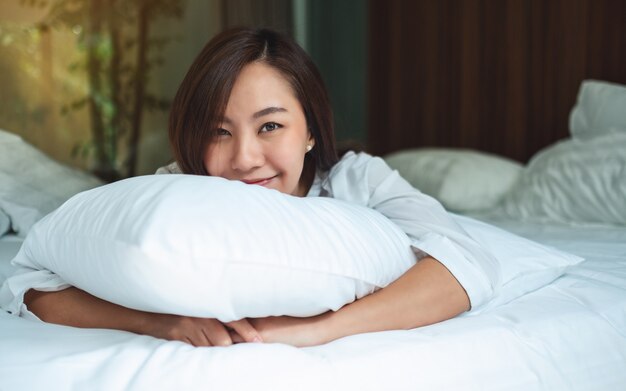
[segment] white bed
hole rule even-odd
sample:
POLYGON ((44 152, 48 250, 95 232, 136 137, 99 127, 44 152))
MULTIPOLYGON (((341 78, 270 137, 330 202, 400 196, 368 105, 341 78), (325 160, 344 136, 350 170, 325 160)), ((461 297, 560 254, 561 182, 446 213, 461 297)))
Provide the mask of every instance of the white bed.
MULTIPOLYGON (((583 256, 586 260, 549 285, 498 308, 473 316, 465 316, 420 329, 355 335, 321 346, 301 349, 279 344, 252 344, 221 348, 194 348, 183 343, 165 341, 118 331, 78 329, 41 323, 0 313, 0 390, 135 389, 232 389, 313 390, 326 389, 349 390, 410 389, 447 390, 621 390, 626 384, 626 227, 597 227, 579 228, 560 225, 520 224, 516 221, 500 220, 495 224, 532 239, 583 256)), ((21 240, 9 235, 0 239, 1 270, 6 270, 8 260, 16 251, 21 240)))
MULTIPOLYGON (((171 342, 120 331, 64 327, 18 317, 0 309, 0 390, 166 390, 173 389, 267 390, 626 390, 626 123, 621 102, 626 102, 626 87, 591 82, 584 85, 572 115, 572 137, 538 153, 527 166, 469 151, 411 151, 388 159, 413 185, 439 199, 448 209, 470 215, 537 242, 583 257, 584 261, 567 269, 560 277, 509 302, 419 329, 352 335, 321 346, 298 348, 280 344, 240 344, 229 347, 196 348, 181 342, 171 342)), ((81 176, 39 158, 37 167, 50 167, 45 175, 31 175, 27 184, 23 174, 10 175, 15 159, 24 154, 23 150, 10 159, 1 154, 0 184, 0 284, 11 272, 10 259, 18 252, 22 239, 11 232, 2 236, 9 229, 24 236, 31 225, 69 194, 56 194, 52 201, 44 192, 55 183, 73 181, 72 193, 98 184, 89 179, 76 180, 81 176), (24 185, 32 190, 36 184, 39 193, 23 198, 24 185), (11 187, 18 179, 21 184, 11 187)), ((18 151, 20 140, 8 135, 3 139, 8 151, 18 151)), ((33 156, 24 165, 33 167, 33 156)))

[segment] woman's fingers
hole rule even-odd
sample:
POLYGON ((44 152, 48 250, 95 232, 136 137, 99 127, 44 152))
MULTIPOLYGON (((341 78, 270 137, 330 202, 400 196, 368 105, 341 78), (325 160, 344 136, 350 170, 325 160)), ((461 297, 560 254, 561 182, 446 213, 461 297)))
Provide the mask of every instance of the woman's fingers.
POLYGON ((227 323, 225 324, 234 330, 242 339, 235 342, 263 342, 260 333, 252 326, 246 318, 239 320, 227 323))
POLYGON ((170 327, 169 333, 170 339, 179 340, 190 344, 197 347, 212 346, 212 343, 208 335, 205 331, 207 321, 212 319, 204 319, 179 316, 176 319, 170 327))
POLYGON ((210 342, 211 345, 207 346, 229 346, 233 344, 230 334, 224 325, 219 321, 215 319, 204 319, 205 323, 204 327, 201 329, 203 333, 210 342))
POLYGON ((234 344, 242 343, 246 342, 240 335, 233 330, 229 330, 230 336, 234 344))
POLYGON ((172 315, 164 315, 160 314, 152 324, 152 328, 146 333, 157 337, 172 340, 176 340, 185 342, 197 347, 214 346, 229 346, 234 343, 251 342, 263 342, 260 334, 251 324, 247 319, 242 319, 224 324, 217 319, 207 318, 200 318, 172 315))
POLYGON ((218 319, 189 317, 183 316, 159 314, 153 323, 151 329, 145 333, 160 338, 185 342, 197 347, 212 346, 230 346, 233 342, 229 332, 223 324, 218 319))

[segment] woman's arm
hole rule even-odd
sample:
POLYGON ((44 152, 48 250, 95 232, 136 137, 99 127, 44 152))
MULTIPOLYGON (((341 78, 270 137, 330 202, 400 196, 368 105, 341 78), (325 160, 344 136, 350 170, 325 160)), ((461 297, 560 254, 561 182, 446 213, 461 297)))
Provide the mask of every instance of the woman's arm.
POLYGON ((280 342, 300 346, 309 346, 325 343, 346 336, 360 333, 398 329, 410 329, 435 323, 449 319, 469 309, 470 303, 467 295, 462 287, 446 267, 432 257, 426 257, 418 262, 397 280, 385 288, 343 307, 335 312, 330 312, 311 318, 276 317, 250 320, 266 342, 280 342))
POLYGON ((44 292, 31 289, 25 294, 24 301, 30 311, 46 322, 84 328, 103 328, 123 330, 169 340, 177 340, 189 343, 195 346, 227 346, 233 343, 231 335, 247 342, 261 342, 260 336, 246 319, 228 323, 224 325, 216 319, 185 317, 174 315, 153 313, 135 310, 120 306, 100 299, 74 287, 54 292, 44 292))
POLYGON ((478 243, 459 225, 437 200, 415 189, 395 171, 390 168, 382 159, 372 157, 366 154, 348 154, 331 171, 328 178, 327 190, 332 197, 371 208, 382 214, 407 234, 411 241, 411 245, 422 254, 426 254, 437 260, 448 269, 462 286, 470 300, 473 309, 490 300, 500 283, 500 269, 498 261, 489 250, 478 243))
POLYGON ((330 172, 326 180, 321 185, 320 194, 329 196, 371 208, 381 213, 406 233, 415 249, 422 255, 427 255, 392 284, 335 312, 330 312, 311 318, 276 317, 252 320, 253 325, 266 341, 284 342, 300 346, 307 346, 327 342, 340 337, 358 333, 396 329, 409 329, 434 323, 449 319, 489 300, 499 283, 499 266, 491 253, 476 242, 452 219, 439 202, 415 189, 380 158, 374 158, 366 154, 347 154, 330 172))

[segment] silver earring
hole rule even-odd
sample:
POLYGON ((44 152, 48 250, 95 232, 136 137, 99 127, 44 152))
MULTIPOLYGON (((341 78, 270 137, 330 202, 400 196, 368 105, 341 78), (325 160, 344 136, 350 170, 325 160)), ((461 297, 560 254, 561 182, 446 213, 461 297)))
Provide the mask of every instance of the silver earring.
POLYGON ((312 150, 313 146, 311 144, 307 144, 306 148, 306 152, 308 152, 312 150))

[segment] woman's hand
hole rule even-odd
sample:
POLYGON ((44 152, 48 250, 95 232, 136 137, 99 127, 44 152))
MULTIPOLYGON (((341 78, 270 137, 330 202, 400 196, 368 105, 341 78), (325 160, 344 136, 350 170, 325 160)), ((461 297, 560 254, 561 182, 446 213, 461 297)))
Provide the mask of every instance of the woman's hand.
POLYGON ((223 324, 218 319, 188 317, 175 315, 161 314, 155 314, 154 319, 149 321, 145 327, 144 333, 161 339, 183 341, 197 347, 202 346, 229 346, 234 343, 233 338, 238 342, 262 342, 261 336, 248 320, 244 319, 223 324))
POLYGON ((61 291, 49 292, 43 292, 32 289, 26 293, 24 301, 30 310, 43 321, 76 327, 91 328, 103 328, 123 330, 169 340, 177 340, 189 343, 195 346, 230 346, 233 342, 233 337, 242 342, 262 342, 261 336, 250 323, 245 319, 223 324, 215 319, 186 317, 176 315, 160 314, 135 310, 117 305, 100 299, 74 287, 70 287, 61 291))
MULTIPOLYGON (((329 313, 316 316, 303 318, 284 316, 272 317, 249 319, 251 325, 260 335, 264 342, 275 343, 284 343, 299 347, 319 345, 331 341, 326 332, 327 330, 324 325, 325 319, 329 313)), ((233 342, 237 343, 242 342, 247 342, 237 335, 233 335, 233 342)))
MULTIPOLYGON (((308 318, 295 318, 286 316, 250 319, 250 323, 258 331, 265 342, 279 342, 301 347, 322 344, 349 335, 387 330, 410 329, 435 323, 449 319, 469 309, 470 304, 469 299, 463 288, 445 266, 432 257, 425 257, 390 285, 369 295, 344 306, 335 312, 330 311, 320 315, 308 318)), ((234 342, 243 342, 236 338, 234 342)))

